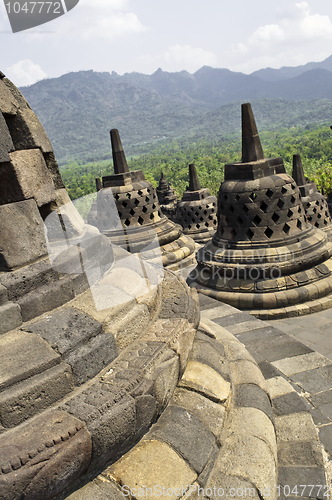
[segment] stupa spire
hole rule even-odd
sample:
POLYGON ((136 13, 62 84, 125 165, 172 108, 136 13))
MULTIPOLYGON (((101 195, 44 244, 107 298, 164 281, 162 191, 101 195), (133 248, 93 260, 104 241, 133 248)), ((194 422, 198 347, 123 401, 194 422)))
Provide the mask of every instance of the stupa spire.
POLYGON ((200 183, 198 177, 196 168, 194 164, 190 164, 189 167, 189 185, 188 190, 191 191, 197 191, 201 189, 200 183))
POLYGON ((293 157, 293 165, 292 176, 298 186, 304 186, 306 183, 306 179, 305 179, 303 167, 301 157, 299 154, 294 154, 293 157))
POLYGON ((118 130, 113 128, 110 132, 111 142, 112 148, 112 152, 114 168, 114 173, 119 174, 129 172, 129 170, 127 162, 121 141, 118 130))
POLYGON ((246 103, 241 105, 242 127, 242 161, 243 163, 256 161, 264 159, 264 155, 257 128, 251 105, 250 103, 246 103))

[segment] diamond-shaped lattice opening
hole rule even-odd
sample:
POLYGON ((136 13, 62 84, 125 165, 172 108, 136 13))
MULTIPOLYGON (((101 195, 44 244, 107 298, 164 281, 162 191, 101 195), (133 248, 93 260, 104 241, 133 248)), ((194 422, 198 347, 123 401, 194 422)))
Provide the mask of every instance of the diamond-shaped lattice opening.
POLYGON ((273 235, 273 230, 269 227, 267 227, 267 228, 264 232, 265 235, 269 238, 271 238, 273 235))
POLYGON ((227 201, 228 200, 228 196, 226 192, 224 195, 224 200, 227 201))
POLYGON ((153 203, 152 205, 152 209, 155 209, 156 208, 156 204, 153 203))
POLYGON ((129 226, 131 222, 130 219, 126 219, 124 222, 124 225, 129 226))
POLYGON ((298 208, 298 213, 301 214, 302 212, 302 207, 300 204, 298 208))
POLYGON ((315 213, 317 213, 317 209, 315 206, 313 209, 313 213, 317 214, 315 213))
POLYGON ((200 224, 198 222, 196 225, 197 230, 198 229, 200 228, 200 224))
POLYGON ((134 201, 135 206, 137 207, 140 203, 138 199, 136 198, 134 201))
POLYGON ((318 201, 317 199, 315 203, 318 207, 320 204, 319 199, 318 201))
POLYGON ((145 205, 143 208, 142 206, 142 210, 145 214, 148 210, 148 209, 145 205))
POLYGON ((302 223, 299 219, 297 222, 297 228, 301 230, 302 230, 302 223))
POLYGON ((319 223, 317 222, 315 222, 314 226, 317 228, 319 228, 319 223))
POLYGON ((312 222, 312 216, 308 216, 307 219, 309 222, 312 222))
POLYGON ((145 200, 147 203, 150 201, 150 198, 147 196, 146 195, 145 200))
POLYGON ((203 211, 204 215, 207 215, 208 211, 206 210, 203 211))
POLYGON ((320 220, 322 218, 322 214, 320 213, 318 213, 317 216, 320 220))
POLYGON ((196 216, 199 216, 199 212, 197 210, 195 213, 196 216))
POLYGON ((144 222, 144 219, 140 216, 138 219, 138 222, 141 226, 144 222))
POLYGON ((254 236, 254 232, 249 228, 246 233, 246 237, 247 236, 249 240, 252 240, 254 236))
POLYGON ((253 192, 249 195, 249 199, 250 199, 254 202, 256 199, 257 198, 257 194, 254 192, 253 192))
POLYGON ((293 182, 291 185, 292 189, 296 189, 296 186, 293 182))
POLYGON ((135 215, 135 212, 132 208, 129 213, 133 216, 135 215))
POLYGON ((329 223, 330 222, 326 219, 324 219, 324 224, 326 227, 329 223))
POLYGON ((149 217, 151 221, 152 220, 154 219, 154 215, 152 212, 149 217))
POLYGON ((216 203, 214 201, 212 204, 213 207, 216 207, 216 203))
POLYGON ((139 196, 143 196, 144 193, 142 192, 144 191, 138 190, 138 194, 139 196))
POLYGON ((199 205, 198 210, 202 210, 202 207, 200 206, 199 205))
POLYGON ((214 218, 213 223, 215 226, 217 223, 217 222, 214 218))
POLYGON ((283 232, 284 232, 288 235, 290 231, 291 228, 290 227, 286 222, 283 227, 283 232))
POLYGON ((205 226, 208 227, 209 227, 209 223, 207 222, 205 222, 205 226))
POLYGON ((290 219, 293 215, 293 211, 289 209, 287 213, 287 215, 290 219))
POLYGON ((273 213, 272 217, 271 217, 274 223, 277 223, 279 221, 280 217, 277 213, 273 213))
POLYGON ((199 220, 202 222, 204 221, 204 218, 202 217, 201 216, 199 220))
POLYGON ((211 213, 215 213, 215 209, 213 208, 211 208, 211 213))
POLYGON ((121 219, 122 217, 122 212, 118 211, 119 218, 121 219))
POLYGON ((238 217, 237 220, 238 224, 241 225, 243 224, 243 219, 240 217, 238 217))
POLYGON ((126 208, 128 204, 126 201, 124 201, 120 204, 125 208, 126 208))
POLYGON ((261 222, 262 220, 257 214, 253 219, 253 221, 254 225, 258 226, 261 222))
POLYGON ((232 206, 230 206, 230 210, 232 214, 233 213, 235 212, 235 208, 232 206))
POLYGON ((151 193, 151 189, 149 188, 147 188, 147 193, 151 193))
POLYGON ((114 197, 117 202, 119 199, 119 194, 115 194, 114 197))
POLYGON ((263 201, 260 205, 261 210, 265 213, 266 213, 267 208, 268 210, 268 205, 263 201))
POLYGON ((285 203, 282 199, 279 199, 277 203, 277 206, 281 209, 284 207, 285 203))
POLYGON ((126 196, 129 200, 131 198, 131 194, 132 193, 128 192, 127 191, 126 196))
POLYGON ((273 192, 271 189, 268 189, 266 192, 266 196, 270 198, 272 197, 274 193, 273 192))
POLYGON ((287 192, 287 188, 283 186, 281 189, 281 193, 284 194, 288 193, 287 192))
POLYGON ((249 208, 245 205, 244 204, 243 211, 247 214, 249 212, 249 208))
POLYGON ((237 201, 241 198, 240 197, 237 193, 235 196, 235 201, 237 201))
POLYGON ((297 199, 293 196, 291 196, 290 200, 292 204, 294 204, 296 200, 297 199))

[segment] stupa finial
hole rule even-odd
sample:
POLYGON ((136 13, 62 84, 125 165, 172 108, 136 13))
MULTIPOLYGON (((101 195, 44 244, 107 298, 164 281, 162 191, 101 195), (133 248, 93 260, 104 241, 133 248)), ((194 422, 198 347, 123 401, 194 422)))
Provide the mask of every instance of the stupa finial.
POLYGON ((293 157, 293 165, 292 176, 298 186, 304 186, 306 183, 306 179, 305 179, 303 167, 301 158, 300 154, 294 154, 293 157))
POLYGON ((246 103, 241 105, 242 125, 242 161, 243 163, 256 161, 264 159, 264 155, 252 109, 250 103, 246 103))
POLYGON ((189 185, 188 190, 191 191, 197 191, 201 189, 200 183, 198 177, 196 168, 194 164, 189 164, 189 185))
POLYGON ((114 173, 117 174, 129 172, 129 170, 127 162, 121 141, 118 130, 113 128, 110 132, 113 159, 114 169, 114 173))

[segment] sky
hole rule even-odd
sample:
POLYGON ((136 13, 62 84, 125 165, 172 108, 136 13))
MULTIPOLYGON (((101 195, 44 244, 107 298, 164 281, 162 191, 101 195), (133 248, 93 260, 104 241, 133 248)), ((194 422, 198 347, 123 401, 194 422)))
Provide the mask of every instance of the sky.
POLYGON ((1 70, 18 86, 29 85, 44 78, 56 77, 72 71, 89 70, 124 73, 133 71, 152 75, 158 68, 171 72, 186 70, 193 73, 204 65, 249 73, 261 68, 270 67, 294 66, 313 61, 321 61, 332 54, 332 0, 326 0, 160 0, 80 0, 77 6, 64 15, 46 24, 18 33, 12 33, 3 2, 0 1, 0 16, 1 70))

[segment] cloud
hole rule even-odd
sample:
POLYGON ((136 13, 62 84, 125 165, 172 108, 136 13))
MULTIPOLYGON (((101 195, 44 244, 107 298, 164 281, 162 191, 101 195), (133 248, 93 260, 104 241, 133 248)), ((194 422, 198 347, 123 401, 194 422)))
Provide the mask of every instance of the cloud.
POLYGON ((177 71, 186 70, 190 72, 196 71, 204 65, 211 66, 217 66, 217 58, 214 53, 198 47, 193 47, 188 44, 180 45, 182 44, 176 44, 167 48, 163 53, 154 55, 148 54, 139 57, 138 62, 140 66, 144 65, 149 71, 153 71, 159 67, 167 71, 177 71))
POLYGON ((58 33, 66 36, 87 39, 110 39, 146 31, 147 28, 142 24, 137 15, 129 10, 127 0, 80 0, 78 6, 66 16, 61 17, 62 22, 59 25, 58 33))
POLYGON ((47 76, 40 66, 29 59, 25 59, 19 61, 10 67, 6 68, 5 73, 9 79, 14 81, 16 86, 23 86, 30 85, 38 81, 43 79, 47 76))
POLYGON ((238 44, 233 49, 232 56, 236 62, 232 69, 244 71, 250 71, 267 66, 278 67, 284 65, 296 65, 305 63, 309 60, 316 61, 321 60, 329 56, 332 39, 332 23, 329 16, 312 12, 307 1, 300 1, 289 5, 288 9, 280 12, 278 22, 274 24, 267 24, 259 27, 250 35, 246 41, 238 44))

